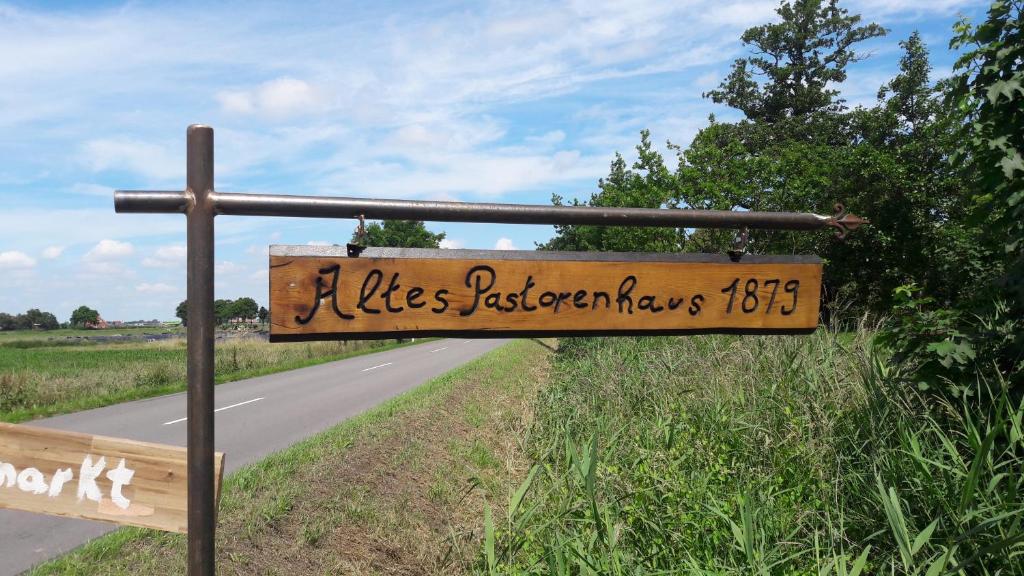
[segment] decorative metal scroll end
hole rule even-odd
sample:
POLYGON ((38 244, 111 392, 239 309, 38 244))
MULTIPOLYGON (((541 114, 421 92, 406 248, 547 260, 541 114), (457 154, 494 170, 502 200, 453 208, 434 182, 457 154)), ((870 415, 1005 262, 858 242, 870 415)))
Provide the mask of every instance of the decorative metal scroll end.
POLYGON ((834 206, 835 214, 827 219, 826 225, 836 228, 835 237, 844 241, 848 234, 863 225, 871 224, 868 220, 847 212, 843 203, 836 203, 834 206))

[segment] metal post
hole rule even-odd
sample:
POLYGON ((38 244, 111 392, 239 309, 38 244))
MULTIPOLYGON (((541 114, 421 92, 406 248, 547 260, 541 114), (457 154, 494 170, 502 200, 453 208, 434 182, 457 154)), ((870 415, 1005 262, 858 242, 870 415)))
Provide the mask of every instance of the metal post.
POLYGON ((214 190, 214 143, 212 127, 193 125, 187 129, 187 321, 187 449, 188 491, 188 572, 190 576, 213 576, 215 572, 215 536, 216 520, 214 478, 214 212, 212 195, 214 190))

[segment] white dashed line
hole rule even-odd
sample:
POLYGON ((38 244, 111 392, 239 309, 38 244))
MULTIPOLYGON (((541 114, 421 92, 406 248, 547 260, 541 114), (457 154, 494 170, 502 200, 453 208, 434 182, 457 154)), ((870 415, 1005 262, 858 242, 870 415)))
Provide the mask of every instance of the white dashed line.
POLYGON ((367 368, 362 370, 362 372, 366 372, 369 371, 386 366, 393 364, 394 363, 389 362, 383 364, 367 368))
POLYGON ((431 350, 430 353, 433 353, 442 351, 448 349, 448 347, 443 347, 433 350, 431 350))
POLYGON ((464 343, 468 343, 472 342, 472 340, 465 340, 464 343))
MULTIPOLYGON (((220 408, 214 410, 215 413, 219 412, 240 406, 260 401, 266 399, 263 397, 259 397, 253 399, 220 408)), ((166 422, 162 425, 169 425, 185 421, 187 420, 187 417, 166 422)))

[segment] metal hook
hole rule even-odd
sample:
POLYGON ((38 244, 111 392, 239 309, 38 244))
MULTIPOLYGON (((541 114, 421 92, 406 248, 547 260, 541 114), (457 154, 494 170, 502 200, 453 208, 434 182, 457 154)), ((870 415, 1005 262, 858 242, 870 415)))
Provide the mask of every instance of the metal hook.
POLYGON ((733 240, 732 249, 727 252, 731 260, 735 262, 739 262, 744 254, 745 254, 749 239, 749 231, 747 227, 744 227, 739 230, 733 240))
POLYGON ((356 243, 349 243, 346 245, 348 257, 356 258, 366 249, 366 241, 367 235, 365 227, 365 214, 358 214, 358 224, 356 232, 356 243))

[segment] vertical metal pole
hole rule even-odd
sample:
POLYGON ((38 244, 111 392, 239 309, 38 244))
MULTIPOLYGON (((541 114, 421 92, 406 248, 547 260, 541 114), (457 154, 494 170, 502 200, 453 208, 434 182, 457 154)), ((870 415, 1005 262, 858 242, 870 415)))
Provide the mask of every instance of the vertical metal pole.
POLYGON ((187 363, 188 386, 187 395, 188 541, 188 572, 190 576, 213 576, 215 572, 215 527, 216 521, 214 477, 214 213, 211 195, 214 189, 214 143, 212 127, 193 125, 187 129, 187 194, 189 201, 187 212, 187 363))

